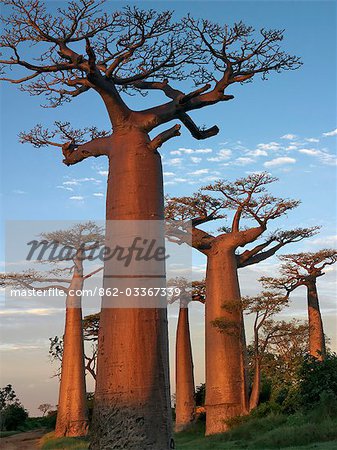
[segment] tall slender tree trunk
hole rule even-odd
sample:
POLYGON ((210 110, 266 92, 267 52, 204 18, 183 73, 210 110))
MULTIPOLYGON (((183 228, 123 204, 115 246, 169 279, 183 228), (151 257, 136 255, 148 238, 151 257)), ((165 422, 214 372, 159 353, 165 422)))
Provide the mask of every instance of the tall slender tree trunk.
POLYGON ((206 399, 206 436, 226 431, 228 427, 225 422, 229 418, 247 413, 248 407, 246 377, 244 327, 241 306, 241 299, 237 271, 236 257, 233 250, 222 248, 218 245, 208 256, 206 279, 206 399), (212 323, 218 319, 223 319, 227 325, 227 329, 221 330, 212 323))
MULTIPOLYGON (((55 433, 56 437, 70 436, 68 437, 85 436, 88 431, 88 421, 86 397, 84 349, 82 318, 81 297, 71 291, 81 291, 83 287, 83 273, 75 268, 74 274, 69 289, 66 301, 66 313, 64 339, 59 396, 57 419, 55 433)), ((77 263, 82 267, 82 262, 77 263)))
POLYGON ((193 366, 193 359, 190 335, 189 318, 189 311, 188 306, 180 306, 176 337, 176 414, 175 431, 179 432, 183 430, 193 423, 195 416, 195 392, 193 366))
MULTIPOLYGON (((103 300, 101 313, 98 350, 96 386, 91 449, 168 450, 171 446, 171 434, 172 424, 169 383, 168 340, 167 309, 162 307, 112 307, 107 296, 103 300)), ((107 193, 107 221, 162 221, 164 217, 163 208, 163 189, 161 159, 159 153, 149 149, 149 139, 147 134, 132 129, 130 124, 130 129, 120 130, 114 135, 113 150, 110 157, 107 193)), ((113 287, 116 280, 111 277, 109 262, 104 268, 104 288, 113 287)), ((156 283, 165 286, 165 264, 158 270, 163 274, 156 277, 156 283)), ((131 272, 127 274, 129 286, 135 286, 137 282, 137 274, 131 272)), ((121 294, 118 298, 118 306, 131 299, 121 294)), ((164 231, 157 238, 164 242, 164 231)), ((112 237, 107 234, 107 242, 112 237)), ((131 298, 137 302, 139 297, 131 298)), ((145 271, 150 267, 146 264, 145 271)))
POLYGON ((260 397, 261 385, 261 373, 260 358, 257 356, 255 356, 254 369, 254 375, 253 380, 252 387, 249 399, 249 411, 253 410, 254 409, 258 406, 260 397))
POLYGON ((316 281, 312 281, 307 284, 308 318, 309 316, 309 351, 311 355, 320 360, 324 359, 326 353, 324 332, 322 319, 319 304, 316 283, 316 281))

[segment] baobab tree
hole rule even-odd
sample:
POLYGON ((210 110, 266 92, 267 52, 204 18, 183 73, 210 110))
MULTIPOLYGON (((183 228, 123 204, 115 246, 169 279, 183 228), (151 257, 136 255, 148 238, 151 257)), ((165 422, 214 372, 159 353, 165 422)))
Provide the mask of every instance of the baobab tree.
MULTIPOLYGON (((0 274, 0 281, 3 286, 13 286, 19 288, 46 292, 52 289, 62 291, 66 297, 65 329, 63 338, 62 355, 58 408, 55 435, 59 437, 64 436, 83 436, 87 434, 88 428, 88 420, 86 402, 86 393, 84 351, 82 320, 82 293, 84 281, 98 273, 101 267, 87 274, 84 273, 84 261, 89 257, 92 250, 100 247, 104 239, 102 229, 92 222, 88 222, 84 224, 78 224, 67 230, 60 230, 41 234, 43 239, 42 243, 45 249, 50 249, 50 243, 55 248, 60 248, 60 253, 54 252, 55 258, 48 259, 54 255, 42 255, 46 258, 40 261, 56 264, 63 262, 71 263, 71 267, 58 267, 46 273, 33 270, 29 270, 18 273, 6 273, 0 274)), ((39 244, 35 249, 40 251, 39 244)))
POLYGON ((301 286, 305 286, 307 290, 307 302, 309 325, 309 351, 312 356, 320 360, 324 359, 326 352, 325 340, 322 317, 321 315, 317 290, 317 279, 325 274, 324 268, 337 262, 337 251, 334 249, 323 249, 316 252, 311 252, 283 255, 279 257, 283 263, 280 270, 281 274, 280 278, 263 277, 261 280, 265 286, 276 288, 285 289, 288 295, 297 288, 301 286))
POLYGON ((190 332, 189 313, 189 305, 191 301, 198 301, 204 304, 204 283, 200 281, 189 282, 185 277, 178 277, 168 281, 168 286, 173 286, 179 289, 180 293, 171 297, 170 302, 179 301, 179 312, 176 333, 176 392, 175 401, 176 405, 175 412, 175 431, 178 432, 185 430, 195 421, 196 416, 194 367, 190 332))
POLYGON ((257 173, 233 182, 219 181, 206 187, 191 197, 172 198, 167 201, 166 215, 176 227, 172 227, 172 239, 192 242, 192 246, 207 257, 206 284, 206 434, 220 433, 227 429, 226 420, 248 412, 248 395, 246 369, 246 348, 241 299, 238 277, 238 268, 259 262, 271 256, 283 246, 310 236, 316 232, 316 227, 275 232, 254 247, 239 254, 237 250, 258 239, 266 230, 269 222, 282 216, 299 205, 299 201, 277 198, 269 194, 266 187, 277 179, 266 173, 257 173), (226 210, 233 210, 233 215, 230 227, 223 227, 219 235, 215 236, 209 232, 202 230, 199 226, 218 219, 224 220, 226 210), (227 332, 220 332, 216 325, 219 320, 227 324, 227 332), (211 191, 219 195, 214 197, 202 192, 211 191), (246 219, 248 228, 242 226, 242 219, 246 219), (192 231, 187 225, 192 223, 192 231))
MULTIPOLYGON (((91 127, 83 131, 73 130, 67 122, 57 123, 55 129, 49 130, 39 126, 21 136, 21 141, 37 146, 54 145, 62 149, 65 165, 74 165, 89 157, 106 156, 109 160, 106 217, 109 221, 122 220, 143 221, 163 220, 163 189, 161 159, 158 148, 168 140, 180 134, 180 124, 176 124, 152 138, 148 134, 159 126, 175 120, 182 123, 196 139, 204 139, 216 135, 220 129, 216 126, 204 129, 198 128, 188 112, 233 99, 226 91, 234 84, 250 81, 259 73, 264 79, 269 73, 297 69, 301 63, 298 57, 289 55, 280 48, 284 31, 260 29, 260 33, 240 22, 230 26, 221 26, 206 20, 196 20, 189 16, 176 22, 169 11, 140 10, 136 7, 127 7, 113 13, 102 11, 102 2, 93 0, 74 0, 54 14, 49 13, 45 5, 39 0, 4 0, 3 34, 1 40, 3 74, 0 79, 16 85, 34 95, 45 95, 54 107, 90 91, 100 96, 108 116, 113 132, 107 134, 91 127), (131 110, 122 94, 130 92, 142 95, 150 91, 164 94, 168 101, 144 110, 131 110), (189 80, 196 85, 187 93, 172 86, 171 82, 189 80), (84 143, 85 132, 90 135, 91 140, 84 143), (29 49, 34 45, 34 58, 29 49)), ((165 308, 113 308, 102 307, 97 376, 91 449, 97 449, 112 445, 126 447, 130 449, 144 447, 160 450, 167 450, 171 444, 170 398, 168 379, 167 313, 165 308), (125 342, 131 342, 126 352, 125 342)), ((104 288, 111 286, 111 279, 105 276, 104 288)), ((110 267, 106 264, 105 275, 111 275, 110 267)), ((104 306, 109 299, 105 296, 102 301, 104 306)))
MULTIPOLYGON (((91 344, 90 350, 84 349, 85 367, 85 371, 91 375, 95 381, 96 379, 97 348, 99 321, 99 313, 84 316, 83 321, 83 331, 84 345, 86 342, 91 344)), ((57 369, 55 375, 60 378, 61 376, 61 364, 63 355, 63 337, 55 336, 49 339, 50 343, 49 350, 49 355, 52 362, 56 361, 60 365, 57 369)))

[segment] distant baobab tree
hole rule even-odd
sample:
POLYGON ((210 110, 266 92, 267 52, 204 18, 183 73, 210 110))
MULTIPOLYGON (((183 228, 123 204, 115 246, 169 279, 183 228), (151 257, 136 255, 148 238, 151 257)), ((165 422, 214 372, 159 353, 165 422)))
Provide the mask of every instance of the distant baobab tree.
MULTIPOLYGON (((271 221, 283 216, 299 205, 300 201, 274 197, 268 193, 267 186, 278 180, 267 173, 256 173, 232 182, 221 180, 206 187, 191 197, 175 197, 167 199, 166 216, 177 227, 172 227, 172 239, 182 240, 186 242, 192 242, 192 246, 207 257, 206 284, 206 434, 220 433, 227 429, 226 420, 245 413, 249 410, 246 368, 246 345, 238 273, 238 269, 264 260, 275 254, 279 249, 290 243, 299 241, 315 234, 317 227, 274 232, 251 249, 237 254, 238 249, 257 240, 267 229, 271 221), (215 236, 210 231, 205 231, 199 226, 217 220, 224 222, 226 211, 233 211, 230 227, 222 227, 219 234, 215 236), (219 320, 229 325, 227 332, 220 332, 216 325, 219 320), (207 195, 204 191, 213 191, 218 197, 207 195), (192 223, 192 237, 190 232, 186 223, 192 223), (246 219, 246 227, 242 222, 246 219)), ((168 232, 171 233, 169 225, 168 232)))
POLYGON ((69 262, 71 267, 58 267, 47 273, 30 270, 19 273, 6 273, 0 274, 0 285, 26 289, 34 289, 38 291, 47 291, 51 289, 56 289, 64 292, 66 296, 66 305, 65 328, 62 349, 62 361, 57 418, 55 432, 55 436, 83 436, 87 434, 88 428, 88 421, 86 401, 85 367, 84 354, 84 345, 83 341, 81 292, 83 288, 84 281, 99 272, 100 268, 85 275, 83 265, 91 251, 101 245, 104 239, 102 229, 92 222, 78 224, 67 230, 60 230, 40 234, 46 242, 55 243, 60 246, 66 246, 70 252, 65 252, 65 257, 47 262, 52 263, 69 262))
POLYGON ((170 304, 177 300, 179 303, 179 312, 176 333, 176 349, 175 347, 176 373, 175 420, 175 431, 178 432, 185 430, 195 421, 196 417, 195 387, 194 378, 194 367, 190 332, 189 313, 189 305, 191 301, 198 301, 204 304, 204 287, 205 285, 203 281, 197 281, 189 282, 185 277, 178 277, 168 281, 168 286, 174 286, 180 290, 180 295, 174 295, 170 300, 170 304))
MULTIPOLYGON (((91 375, 95 381, 96 379, 97 348, 98 335, 99 321, 99 313, 84 316, 83 321, 83 329, 84 343, 90 343, 91 345, 90 352, 85 348, 84 352, 85 364, 85 371, 91 375)), ((49 339, 50 343, 49 350, 49 355, 52 362, 56 361, 58 363, 62 363, 63 349, 63 337, 55 336, 49 339)), ((55 375, 60 378, 61 376, 61 366, 57 368, 55 375)))
MULTIPOLYGON (((100 132, 92 124, 83 131, 72 129, 68 122, 58 122, 52 130, 38 126, 21 135, 21 141, 37 146, 54 145, 62 149, 65 165, 72 165, 91 157, 106 156, 109 160, 106 220, 163 220, 163 189, 161 159, 158 148, 169 139, 179 135, 181 125, 177 123, 153 138, 148 135, 158 127, 172 121, 181 122, 195 139, 204 139, 218 134, 218 126, 202 129, 195 124, 189 113, 197 109, 234 99, 227 91, 232 85, 249 81, 258 73, 265 79, 269 73, 297 69, 301 64, 299 58, 282 51, 283 31, 262 29, 258 33, 251 27, 240 22, 230 26, 222 26, 207 20, 196 20, 189 16, 175 22, 170 11, 142 10, 136 7, 126 7, 119 11, 107 12, 99 0, 75 0, 51 14, 41 0, 6 0, 2 18, 2 80, 16 85, 33 95, 45 95, 51 106, 57 106, 90 91, 98 94, 106 111, 113 133, 100 132), (151 90, 167 97, 167 101, 144 110, 133 110, 127 104, 124 94, 131 93, 145 96, 151 90), (189 93, 173 87, 172 83, 187 80, 193 85, 189 93)), ((144 447, 155 450, 167 450, 172 446, 171 431, 167 333, 167 314, 165 308, 102 308, 95 401, 91 446, 95 450, 111 445, 137 449, 144 447), (132 343, 125 351, 125 342, 131 339, 132 343), (129 329, 136 330, 131 337, 129 329)), ((105 277, 104 286, 109 288, 111 281, 105 277)))
POLYGON ((283 255, 279 257, 283 263, 280 270, 281 274, 281 278, 264 277, 260 279, 267 288, 285 289, 288 295, 297 288, 301 286, 306 286, 307 290, 307 301, 309 325, 309 351, 312 356, 320 360, 324 359, 326 353, 326 349, 324 331, 317 290, 317 279, 325 274, 324 268, 337 262, 337 251, 334 249, 323 249, 316 252, 311 252, 283 255))

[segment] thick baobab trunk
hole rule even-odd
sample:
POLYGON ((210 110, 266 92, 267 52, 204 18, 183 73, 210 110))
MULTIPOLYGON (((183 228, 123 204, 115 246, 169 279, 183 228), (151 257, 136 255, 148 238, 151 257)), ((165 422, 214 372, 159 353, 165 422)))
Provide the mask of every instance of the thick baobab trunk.
POLYGON ((208 256, 206 279, 206 399, 206 434, 209 435, 223 432, 227 430, 226 420, 247 413, 247 397, 244 328, 236 261, 234 250, 224 249, 218 244, 208 256), (217 319, 221 319, 222 326, 226 324, 225 328, 221 329, 213 324, 217 319))
POLYGON ((261 385, 261 374, 260 359, 257 355, 257 357, 255 357, 254 370, 254 375, 253 380, 252 387, 249 399, 249 411, 253 410, 254 409, 258 406, 260 397, 261 385))
MULTIPOLYGON (((171 436, 172 421, 170 401, 169 378, 167 309, 158 307, 109 307, 109 297, 104 297, 102 306, 99 337, 93 430, 90 448, 96 450, 106 449, 153 450, 167 450, 172 447, 171 436)), ((149 137, 144 133, 134 130, 130 128, 115 134, 108 178, 107 207, 107 221, 163 221, 163 192, 161 158, 158 152, 149 149, 149 137)), ((111 277, 109 264, 105 264, 104 275, 104 288, 113 287, 116 280, 111 277)), ((135 286, 136 273, 128 273, 130 286, 135 286)), ((154 283, 165 285, 164 275, 154 278, 154 283)), ((119 306, 131 299, 121 294, 118 298, 119 306)), ((164 241, 163 231, 158 239, 164 241)), ((145 273, 149 268, 149 263, 146 264, 145 273)), ((137 302, 139 298, 130 298, 137 302)), ((166 270, 163 264, 162 273, 166 270)), ((139 230, 141 235, 145 230, 139 230)))
POLYGON ((309 351, 311 355, 320 360, 324 359, 326 351, 325 346, 325 340, 324 336, 323 325, 319 304, 316 283, 317 282, 313 281, 307 284, 307 290, 308 311, 309 323, 309 351))
POLYGON ((189 322, 189 311, 188 306, 181 306, 179 310, 179 314, 176 337, 176 414, 175 431, 179 432, 183 430, 193 423, 195 416, 195 392, 193 368, 193 362, 189 322))
POLYGON ((81 296, 76 295, 76 291, 81 291, 83 287, 83 274, 75 270, 74 276, 70 285, 66 301, 66 312, 64 342, 61 373, 57 419, 55 431, 55 436, 60 437, 67 436, 71 437, 80 436, 85 436, 88 431, 88 421, 86 399, 85 368, 81 300, 81 296))

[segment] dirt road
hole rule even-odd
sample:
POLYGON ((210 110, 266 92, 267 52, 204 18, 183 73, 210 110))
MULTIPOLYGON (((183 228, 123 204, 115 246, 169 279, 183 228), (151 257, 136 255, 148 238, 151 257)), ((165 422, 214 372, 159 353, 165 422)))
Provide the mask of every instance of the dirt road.
POLYGON ((15 434, 15 435, 3 438, 0 439, 0 450, 33 450, 38 449, 38 440, 47 432, 44 430, 33 430, 33 431, 15 434))

